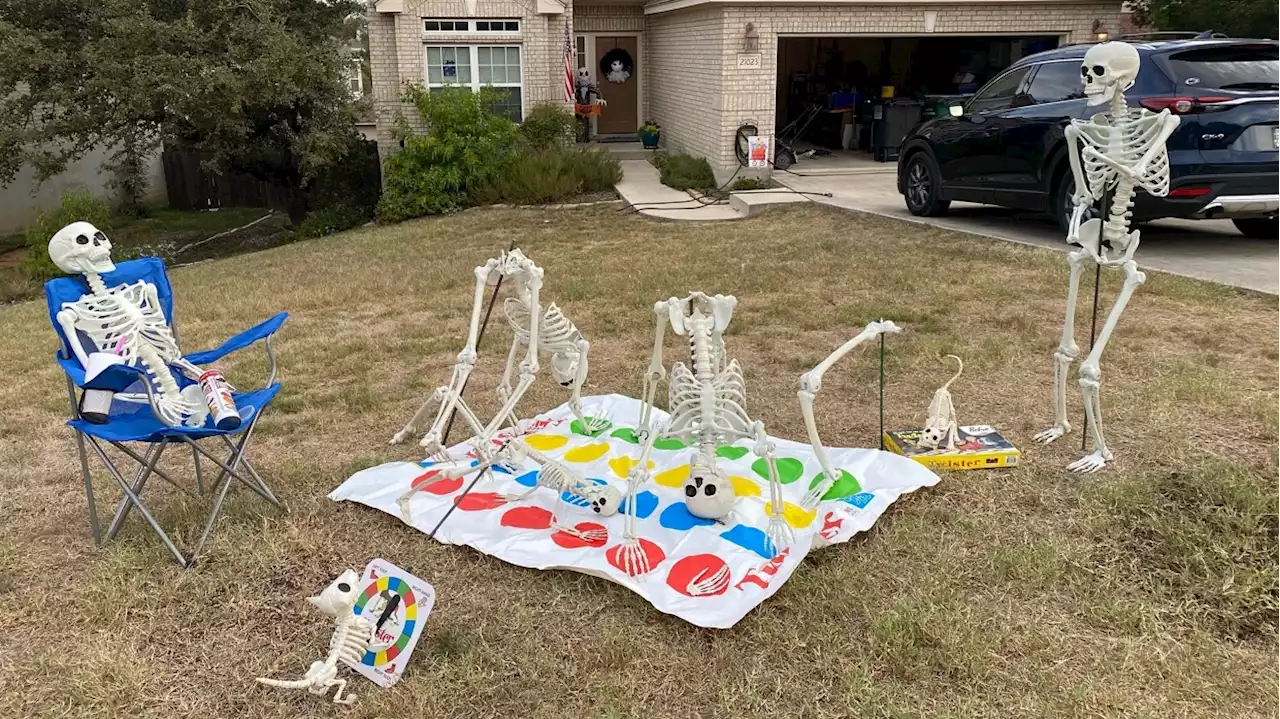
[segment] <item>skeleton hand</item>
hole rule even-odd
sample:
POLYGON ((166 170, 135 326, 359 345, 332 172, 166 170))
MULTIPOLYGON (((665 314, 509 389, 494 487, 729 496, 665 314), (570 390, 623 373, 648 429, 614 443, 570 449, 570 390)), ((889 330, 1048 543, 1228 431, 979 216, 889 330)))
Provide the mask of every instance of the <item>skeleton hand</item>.
POLYGON ((730 580, 730 574, 727 565, 722 565, 717 571, 711 572, 709 568, 705 569, 690 581, 685 589, 690 596, 705 596, 718 594, 724 592, 728 587, 730 580))
POLYGON ((766 532, 766 536, 769 542, 769 551, 774 557, 794 541, 794 534, 789 524, 787 524, 781 511, 771 507, 771 515, 766 532))

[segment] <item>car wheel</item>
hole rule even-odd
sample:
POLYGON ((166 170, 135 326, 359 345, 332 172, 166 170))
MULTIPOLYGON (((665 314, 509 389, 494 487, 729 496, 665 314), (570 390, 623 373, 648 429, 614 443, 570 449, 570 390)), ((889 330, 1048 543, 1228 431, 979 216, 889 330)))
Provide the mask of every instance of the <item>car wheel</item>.
POLYGON ((1238 230, 1246 237, 1257 239, 1277 239, 1280 232, 1280 218, 1241 218, 1232 221, 1238 230))
POLYGON ((940 180, 938 171, 932 159, 925 152, 919 152, 911 157, 906 166, 906 175, 903 185, 904 199, 908 210, 915 216, 936 216, 945 214, 951 202, 940 199, 940 180))
MULTIPOLYGON (((1055 198, 1054 207, 1054 215, 1064 236, 1069 232, 1070 223, 1074 208, 1072 198, 1075 192, 1075 186, 1074 177, 1068 172, 1058 184, 1058 192, 1055 198)), ((1086 210, 1083 220, 1099 217, 1098 207, 1094 206, 1086 210)))

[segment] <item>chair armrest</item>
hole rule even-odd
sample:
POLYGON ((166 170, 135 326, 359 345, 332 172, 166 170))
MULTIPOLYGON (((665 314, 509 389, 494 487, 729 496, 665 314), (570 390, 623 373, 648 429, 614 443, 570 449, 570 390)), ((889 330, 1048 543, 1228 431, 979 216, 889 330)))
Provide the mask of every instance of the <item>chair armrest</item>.
POLYGON ((202 365, 216 361, 233 352, 248 346, 260 340, 268 338, 280 328, 288 316, 288 312, 281 312, 273 317, 228 339, 217 348, 201 352, 197 352, 186 356, 187 360, 196 365, 202 365))

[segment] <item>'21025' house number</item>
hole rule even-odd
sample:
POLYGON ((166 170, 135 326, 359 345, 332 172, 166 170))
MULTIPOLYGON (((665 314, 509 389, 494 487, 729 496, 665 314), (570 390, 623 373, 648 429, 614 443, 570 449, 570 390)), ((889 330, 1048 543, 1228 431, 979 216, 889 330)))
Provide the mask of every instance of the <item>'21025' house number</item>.
POLYGON ((759 53, 737 53, 737 68, 760 68, 762 65, 762 55, 759 53))

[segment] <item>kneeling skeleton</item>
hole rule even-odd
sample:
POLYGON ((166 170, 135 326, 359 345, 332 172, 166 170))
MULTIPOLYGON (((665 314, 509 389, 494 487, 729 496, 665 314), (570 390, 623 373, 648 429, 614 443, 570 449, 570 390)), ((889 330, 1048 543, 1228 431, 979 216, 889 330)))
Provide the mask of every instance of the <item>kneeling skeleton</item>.
POLYGON ((1158 113, 1128 107, 1123 93, 1135 83, 1141 64, 1136 49, 1120 41, 1095 45, 1085 55, 1081 70, 1084 92, 1091 106, 1110 101, 1109 112, 1097 114, 1087 121, 1073 120, 1064 132, 1069 142, 1068 156, 1075 185, 1074 206, 1067 242, 1081 248, 1068 254, 1070 269, 1066 314, 1060 344, 1054 355, 1054 389, 1055 425, 1035 436, 1035 440, 1048 444, 1071 431, 1066 412, 1066 385, 1069 366, 1080 354, 1074 338, 1074 322, 1080 277, 1087 260, 1107 269, 1121 268, 1125 279, 1122 288, 1091 351, 1080 367, 1079 378, 1089 430, 1093 440, 1092 452, 1067 466, 1068 471, 1093 473, 1114 457, 1105 442, 1101 422, 1099 391, 1101 377, 1100 358, 1121 315, 1134 291, 1146 280, 1133 258, 1139 243, 1139 230, 1129 231, 1134 194, 1139 187, 1155 197, 1168 195, 1170 174, 1166 142, 1181 121, 1166 109, 1158 113), (1096 218, 1081 222, 1087 209, 1115 187, 1106 221, 1096 218))
MULTIPOLYGON (((590 433, 605 426, 604 420, 585 418, 581 405, 581 390, 587 377, 589 344, 578 329, 554 303, 544 308, 539 299, 543 270, 516 248, 475 268, 476 281, 468 338, 453 367, 450 383, 435 390, 421 406, 405 427, 392 438, 391 444, 400 443, 410 436, 432 407, 437 406, 435 419, 420 443, 430 456, 441 459, 437 466, 452 478, 487 470, 495 461, 496 446, 506 446, 492 440, 505 423, 519 431, 519 421, 515 412, 516 405, 532 384, 540 367, 538 357, 540 350, 550 353, 550 372, 559 385, 571 389, 570 410, 590 433), (495 285, 501 276, 514 286, 515 294, 504 301, 503 310, 513 335, 504 374, 497 391, 502 407, 488 424, 483 424, 461 395, 477 359, 476 345, 486 286, 495 285), (446 455, 443 434, 455 412, 460 413, 474 434, 472 444, 480 461, 472 467, 469 461, 452 460, 446 455), (519 378, 514 388, 510 384, 518 368, 519 378), (525 350, 522 358, 516 363, 522 346, 525 350)), ((411 488, 398 501, 407 520, 409 500, 419 488, 411 488)))

